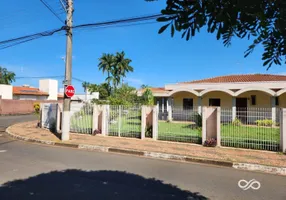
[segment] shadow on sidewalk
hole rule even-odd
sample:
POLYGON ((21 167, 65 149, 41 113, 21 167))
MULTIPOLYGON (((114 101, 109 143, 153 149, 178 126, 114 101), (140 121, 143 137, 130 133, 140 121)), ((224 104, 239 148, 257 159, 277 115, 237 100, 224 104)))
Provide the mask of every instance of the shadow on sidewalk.
POLYGON ((138 175, 120 171, 92 171, 70 170, 66 170, 64 171, 55 171, 48 173, 39 175, 22 180, 17 180, 3 184, 0 188, 0 200, 23 200, 32 199, 49 200, 53 199, 68 200, 75 199, 79 200, 86 199, 118 199, 122 200, 145 199, 152 199, 156 200, 161 199, 208 199, 198 193, 182 190, 175 186, 174 185, 166 184, 159 180, 145 178, 138 175))

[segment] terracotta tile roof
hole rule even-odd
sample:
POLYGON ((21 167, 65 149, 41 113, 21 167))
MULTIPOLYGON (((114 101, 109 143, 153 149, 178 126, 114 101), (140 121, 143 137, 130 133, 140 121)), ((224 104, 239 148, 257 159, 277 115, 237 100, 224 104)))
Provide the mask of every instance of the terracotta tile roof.
MULTIPOLYGON (((167 90, 164 89, 166 88, 158 87, 156 88, 148 88, 154 93, 165 93, 167 90)), ((143 93, 145 90, 146 89, 140 89, 139 91, 143 93)))
POLYGON ((199 80, 192 81, 188 82, 182 82, 183 84, 194 83, 225 83, 244 82, 262 82, 281 81, 286 81, 286 76, 284 75, 263 74, 262 74, 246 74, 242 75, 233 75, 221 76, 210 78, 199 80))
POLYGON ((16 95, 29 95, 44 96, 49 96, 49 94, 45 92, 40 91, 38 88, 28 87, 17 86, 13 86, 13 94, 16 95))

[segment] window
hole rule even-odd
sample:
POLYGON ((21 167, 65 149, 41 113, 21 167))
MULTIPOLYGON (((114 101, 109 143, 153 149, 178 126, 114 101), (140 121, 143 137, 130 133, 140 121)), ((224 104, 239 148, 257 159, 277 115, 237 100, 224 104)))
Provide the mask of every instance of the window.
POLYGON ((218 106, 216 107, 220 106, 220 99, 216 98, 210 98, 209 101, 209 106, 218 106))
POLYGON ((183 101, 183 109, 185 110, 194 108, 193 107, 193 99, 191 98, 184 98, 183 101))
POLYGON ((251 105, 256 105, 256 95, 251 95, 251 105))
POLYGON ((279 97, 275 97, 275 105, 278 106, 279 106, 279 97))

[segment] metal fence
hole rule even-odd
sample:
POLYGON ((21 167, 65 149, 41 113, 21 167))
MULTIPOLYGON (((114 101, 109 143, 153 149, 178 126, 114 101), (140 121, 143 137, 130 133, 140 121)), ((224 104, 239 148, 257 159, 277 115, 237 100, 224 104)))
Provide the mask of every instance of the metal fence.
POLYGON ((93 109, 93 105, 90 103, 80 103, 74 102, 76 103, 71 103, 71 107, 70 116, 71 116, 70 121, 70 131, 75 133, 92 134, 92 127, 93 109))
POLYGON ((172 120, 159 120, 158 125, 158 139, 161 140, 181 142, 202 143, 202 118, 200 114, 198 113, 198 109, 196 108, 189 109, 185 109, 178 107, 173 107, 171 112, 169 113, 172 113, 172 120))
POLYGON ((243 148, 256 149, 264 150, 279 151, 280 137, 280 129, 279 124, 280 118, 279 111, 277 108, 275 117, 273 120, 272 109, 270 108, 237 108, 234 115, 232 108, 221 108, 221 145, 224 146, 243 148))
POLYGON ((108 135, 110 136, 129 137, 136 138, 140 138, 141 136, 141 106, 137 105, 133 106, 128 106, 118 105, 120 106, 114 105, 110 105, 108 111, 108 121, 107 119, 108 125, 108 135))

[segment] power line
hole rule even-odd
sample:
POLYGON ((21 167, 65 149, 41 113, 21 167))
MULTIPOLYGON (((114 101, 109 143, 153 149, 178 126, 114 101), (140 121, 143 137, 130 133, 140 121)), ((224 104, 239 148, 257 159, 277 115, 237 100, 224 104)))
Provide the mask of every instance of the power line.
POLYGON ((43 0, 39 0, 45 5, 46 8, 50 10, 50 13, 51 11, 53 15, 58 18, 61 22, 65 24, 65 23, 60 17, 48 3, 43 0))
MULTIPOLYGON (((123 19, 108 21, 93 23, 77 25, 72 27, 75 29, 81 30, 89 28, 95 28, 99 29, 101 28, 126 26, 139 25, 148 24, 146 23, 138 23, 141 22, 148 21, 156 19, 159 17, 164 16, 161 14, 153 14, 155 15, 151 15, 127 18, 123 19)), ((11 39, 3 41, 0 41, 0 49, 4 49, 13 46, 33 40, 46 36, 48 36, 52 35, 57 32, 59 32, 63 30, 66 30, 66 26, 61 27, 61 28, 43 32, 38 33, 34 34, 11 39), (8 43, 13 43, 11 44, 8 43)), ((156 23, 154 22, 149 22, 152 23, 156 23)))
POLYGON ((63 76, 40 76, 34 77, 36 76, 32 77, 17 77, 16 75, 15 79, 37 79, 52 78, 62 78, 65 76, 61 75, 63 76))

